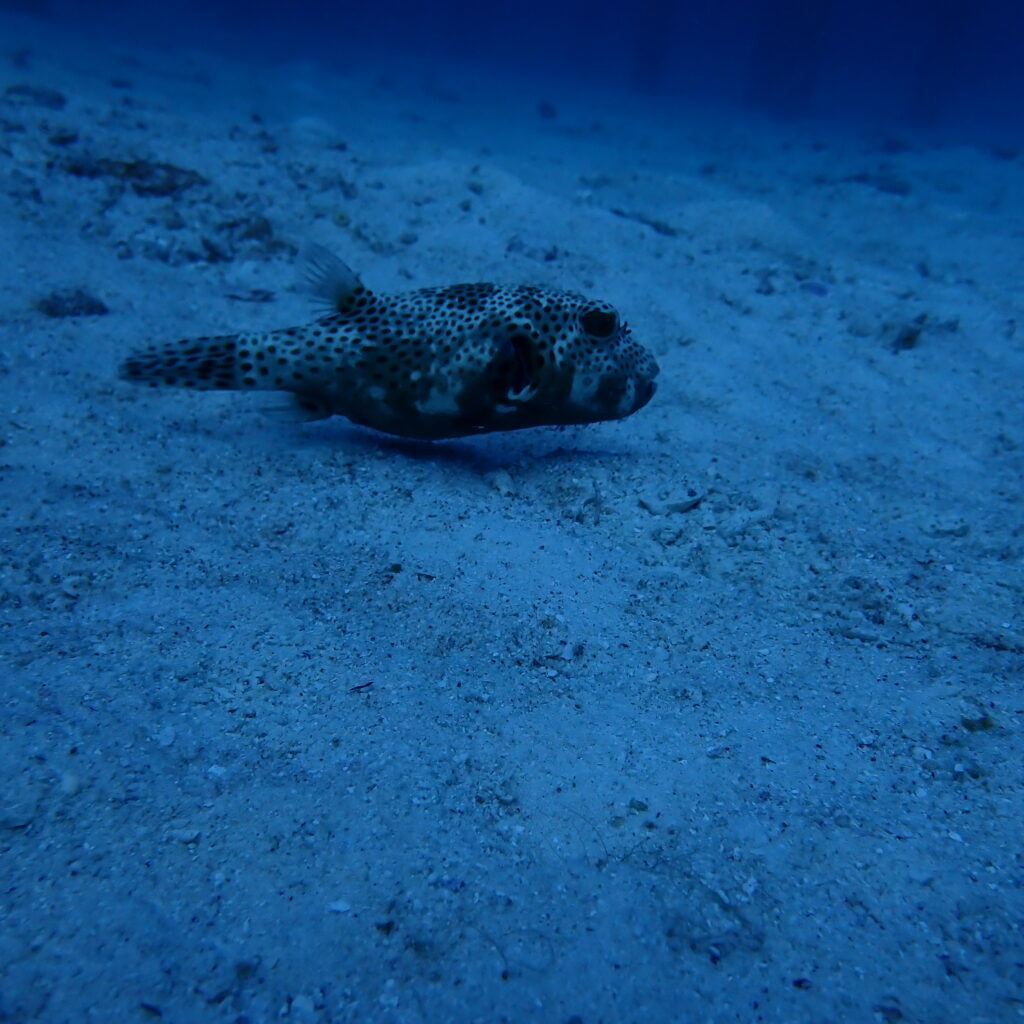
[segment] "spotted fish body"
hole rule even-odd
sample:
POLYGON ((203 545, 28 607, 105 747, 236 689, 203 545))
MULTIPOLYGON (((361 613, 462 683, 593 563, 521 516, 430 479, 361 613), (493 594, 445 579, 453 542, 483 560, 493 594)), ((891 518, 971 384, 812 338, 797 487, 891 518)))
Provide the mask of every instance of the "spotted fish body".
POLYGON ((658 366, 649 352, 636 342, 612 305, 572 293, 532 286, 506 287, 485 283, 456 285, 387 295, 370 292, 344 263, 318 247, 311 255, 310 280, 318 296, 329 304, 330 313, 309 325, 257 333, 191 339, 152 348, 127 358, 120 368, 122 378, 151 385, 205 389, 280 390, 294 393, 303 407, 324 415, 339 414, 360 425, 408 438, 439 439, 546 425, 587 423, 624 418, 646 405, 654 393, 658 366))

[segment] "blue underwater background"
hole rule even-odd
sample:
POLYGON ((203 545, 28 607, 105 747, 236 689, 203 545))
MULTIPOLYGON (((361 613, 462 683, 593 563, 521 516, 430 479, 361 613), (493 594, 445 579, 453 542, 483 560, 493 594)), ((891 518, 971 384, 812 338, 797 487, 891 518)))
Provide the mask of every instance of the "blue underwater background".
POLYGON ((63 22, 170 45, 185 41, 228 52, 317 59, 327 64, 377 52, 392 58, 405 53, 422 63, 447 61, 482 66, 515 79, 537 75, 706 103, 736 105, 779 114, 953 129, 965 133, 1024 133, 1024 5, 1013 0, 901 0, 874 2, 847 0, 722 0, 713 4, 642 0, 628 4, 576 0, 489 5, 469 0, 447 0, 426 4, 386 0, 370 3, 257 0, 239 2, 187 0, 171 5, 148 5, 125 0, 56 0, 38 5, 27 5, 63 22))
POLYGON ((0 1021, 4 1024, 862 1024, 1010 1024, 1024 1008, 1024 0, 744 0, 593 2, 0 0, 0 1021), (524 384, 558 368, 585 399, 616 373, 607 338, 574 312, 600 299, 661 366, 652 400, 621 420, 564 422, 425 443, 360 427, 356 412, 423 382, 416 410, 564 409, 524 384), (346 261, 374 297, 367 320, 311 303, 301 249, 311 239, 346 261), (326 384, 339 415, 309 419, 290 402, 297 379, 326 384), (221 390, 138 386, 117 368, 168 386, 213 354, 221 390), (476 321, 461 281, 503 299, 476 321))

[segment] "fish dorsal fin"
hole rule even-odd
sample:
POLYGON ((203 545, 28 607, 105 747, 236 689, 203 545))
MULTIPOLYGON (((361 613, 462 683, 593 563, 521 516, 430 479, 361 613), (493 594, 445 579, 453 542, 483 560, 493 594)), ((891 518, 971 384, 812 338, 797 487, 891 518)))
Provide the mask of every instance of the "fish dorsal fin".
POLYGON ((310 293, 317 302, 324 304, 331 313, 344 312, 348 310, 356 296, 365 293, 366 289, 355 272, 330 250, 314 242, 307 242, 303 249, 304 274, 310 293))

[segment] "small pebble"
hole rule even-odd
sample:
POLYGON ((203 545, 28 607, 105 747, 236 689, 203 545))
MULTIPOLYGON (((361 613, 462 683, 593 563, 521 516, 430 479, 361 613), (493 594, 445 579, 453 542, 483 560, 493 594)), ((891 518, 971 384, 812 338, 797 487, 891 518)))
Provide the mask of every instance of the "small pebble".
POLYGON ((484 479, 489 483, 492 488, 504 497, 514 496, 516 492, 512 478, 508 471, 503 469, 498 469, 484 475, 484 479))
POLYGON ((35 308, 44 315, 54 318, 63 318, 85 316, 103 315, 109 312, 108 307, 100 299, 81 288, 54 290, 36 301, 35 308))
POLYGON ((965 519, 954 514, 939 514, 923 521, 922 526, 923 532, 932 537, 946 537, 959 538, 966 537, 970 531, 970 525, 965 519))
POLYGON ((291 999, 289 1008, 290 1012, 290 1016, 300 1021, 311 1021, 316 1019, 316 1010, 314 1001, 309 995, 301 994, 291 999))
POLYGON ((6 99, 26 105, 32 105, 54 110, 62 109, 66 104, 66 97, 57 90, 44 86, 22 83, 17 83, 7 87, 4 94, 6 99))
POLYGON ((172 841, 176 841, 185 844, 193 844, 198 842, 201 833, 197 827, 188 826, 169 829, 166 834, 167 838, 172 841))
POLYGON ((76 796, 82 787, 81 779, 74 773, 69 771, 62 773, 60 780, 60 790, 63 795, 70 796, 76 796))

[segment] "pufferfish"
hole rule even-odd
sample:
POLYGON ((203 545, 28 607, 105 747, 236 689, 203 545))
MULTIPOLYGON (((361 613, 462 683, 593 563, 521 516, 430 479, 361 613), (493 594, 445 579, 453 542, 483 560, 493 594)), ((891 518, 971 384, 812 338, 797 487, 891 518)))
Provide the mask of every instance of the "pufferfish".
POLYGON ((119 368, 121 378, 155 386, 292 392, 306 411, 319 416, 340 415, 357 424, 400 437, 433 440, 538 426, 580 424, 625 418, 645 406, 653 396, 659 368, 652 355, 632 338, 628 327, 611 304, 569 292, 534 286, 507 287, 488 283, 463 284, 388 294, 372 293, 345 263, 320 246, 307 250, 309 285, 330 312, 308 325, 261 332, 195 338, 153 347, 128 357, 119 368))

